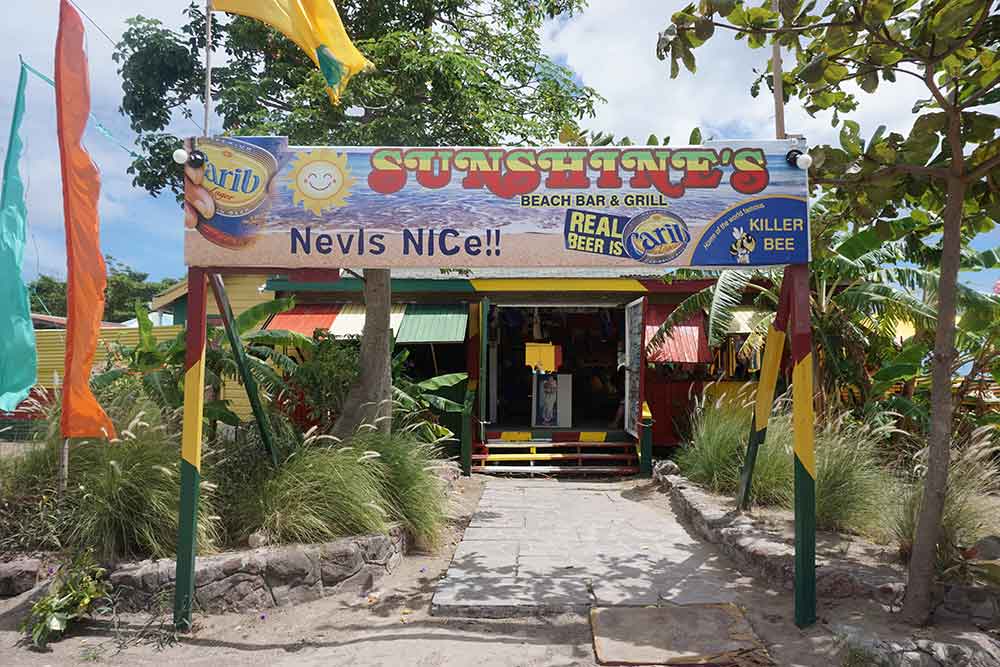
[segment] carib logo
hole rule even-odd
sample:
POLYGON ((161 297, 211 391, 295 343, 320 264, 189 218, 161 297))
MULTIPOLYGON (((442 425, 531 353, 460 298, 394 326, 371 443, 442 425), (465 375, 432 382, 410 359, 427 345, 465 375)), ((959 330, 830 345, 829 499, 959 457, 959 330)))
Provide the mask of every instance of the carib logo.
POLYGON ((230 217, 238 217, 246 215, 257 209, 267 197, 269 182, 277 170, 277 161, 268 151, 248 143, 222 139, 224 140, 200 140, 197 147, 204 152, 207 158, 204 178, 206 185, 215 200, 218 214, 230 217))
POLYGON ((684 250, 691 238, 685 222, 677 215, 662 209, 652 209, 639 214, 630 219, 623 231, 623 238, 625 250, 629 257, 647 264, 660 264, 668 262, 679 256, 684 250))

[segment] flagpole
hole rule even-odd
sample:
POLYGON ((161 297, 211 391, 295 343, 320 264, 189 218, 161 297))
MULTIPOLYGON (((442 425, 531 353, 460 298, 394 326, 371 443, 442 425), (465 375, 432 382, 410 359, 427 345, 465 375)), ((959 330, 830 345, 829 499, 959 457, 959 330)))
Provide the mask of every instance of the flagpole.
MULTIPOLYGON (((775 135, 778 140, 786 139, 783 92, 783 78, 781 52, 778 40, 780 33, 776 33, 773 39, 771 63, 775 112, 775 135)), ((779 25, 780 23, 780 0, 772 0, 772 10, 779 14, 779 25)))
POLYGON ((206 39, 205 56, 205 93, 204 118, 203 131, 206 138, 211 136, 209 126, 212 102, 211 95, 211 85, 212 81, 211 70, 212 34, 212 0, 206 0, 206 24, 205 35, 206 39))

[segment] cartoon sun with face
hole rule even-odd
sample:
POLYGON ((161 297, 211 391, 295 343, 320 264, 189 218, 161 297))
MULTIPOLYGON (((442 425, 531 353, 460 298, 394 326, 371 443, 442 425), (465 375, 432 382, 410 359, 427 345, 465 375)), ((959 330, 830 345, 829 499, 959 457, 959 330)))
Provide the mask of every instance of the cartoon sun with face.
POLYGON ((319 149, 306 153, 300 153, 293 162, 293 168, 290 174, 288 187, 294 192, 294 204, 302 204, 304 208, 317 215, 326 209, 346 205, 346 200, 355 181, 348 167, 346 154, 339 154, 329 149, 319 149))

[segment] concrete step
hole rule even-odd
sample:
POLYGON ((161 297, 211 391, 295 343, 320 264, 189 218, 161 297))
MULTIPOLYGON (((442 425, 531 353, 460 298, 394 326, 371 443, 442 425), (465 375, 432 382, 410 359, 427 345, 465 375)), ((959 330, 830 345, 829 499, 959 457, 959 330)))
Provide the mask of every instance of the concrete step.
POLYGON ((599 453, 577 452, 539 452, 541 453, 473 454, 472 461, 535 461, 558 460, 627 460, 634 461, 639 457, 634 453, 599 453))
POLYGON ((519 466, 515 465, 473 465, 471 471, 486 474, 516 473, 555 474, 563 473, 576 475, 583 474, 624 475, 637 474, 640 469, 636 466, 627 465, 617 466, 561 465, 519 466))
POLYGON ((483 446, 490 450, 497 449, 516 449, 533 447, 538 449, 545 448, 635 448, 636 442, 599 442, 577 441, 550 441, 538 440, 536 441, 488 441, 483 446))

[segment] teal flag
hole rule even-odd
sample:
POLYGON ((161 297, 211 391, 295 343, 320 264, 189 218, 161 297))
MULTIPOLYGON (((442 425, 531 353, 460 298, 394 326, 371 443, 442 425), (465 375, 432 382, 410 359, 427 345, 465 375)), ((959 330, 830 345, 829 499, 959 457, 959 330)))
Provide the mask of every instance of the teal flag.
POLYGON ((0 410, 12 411, 25 399, 36 382, 37 360, 28 292, 22 277, 22 266, 26 235, 27 212, 24 186, 17 168, 23 147, 19 132, 24 113, 27 72, 22 63, 15 101, 9 142, 4 167, 2 185, 0 192, 0 410))

